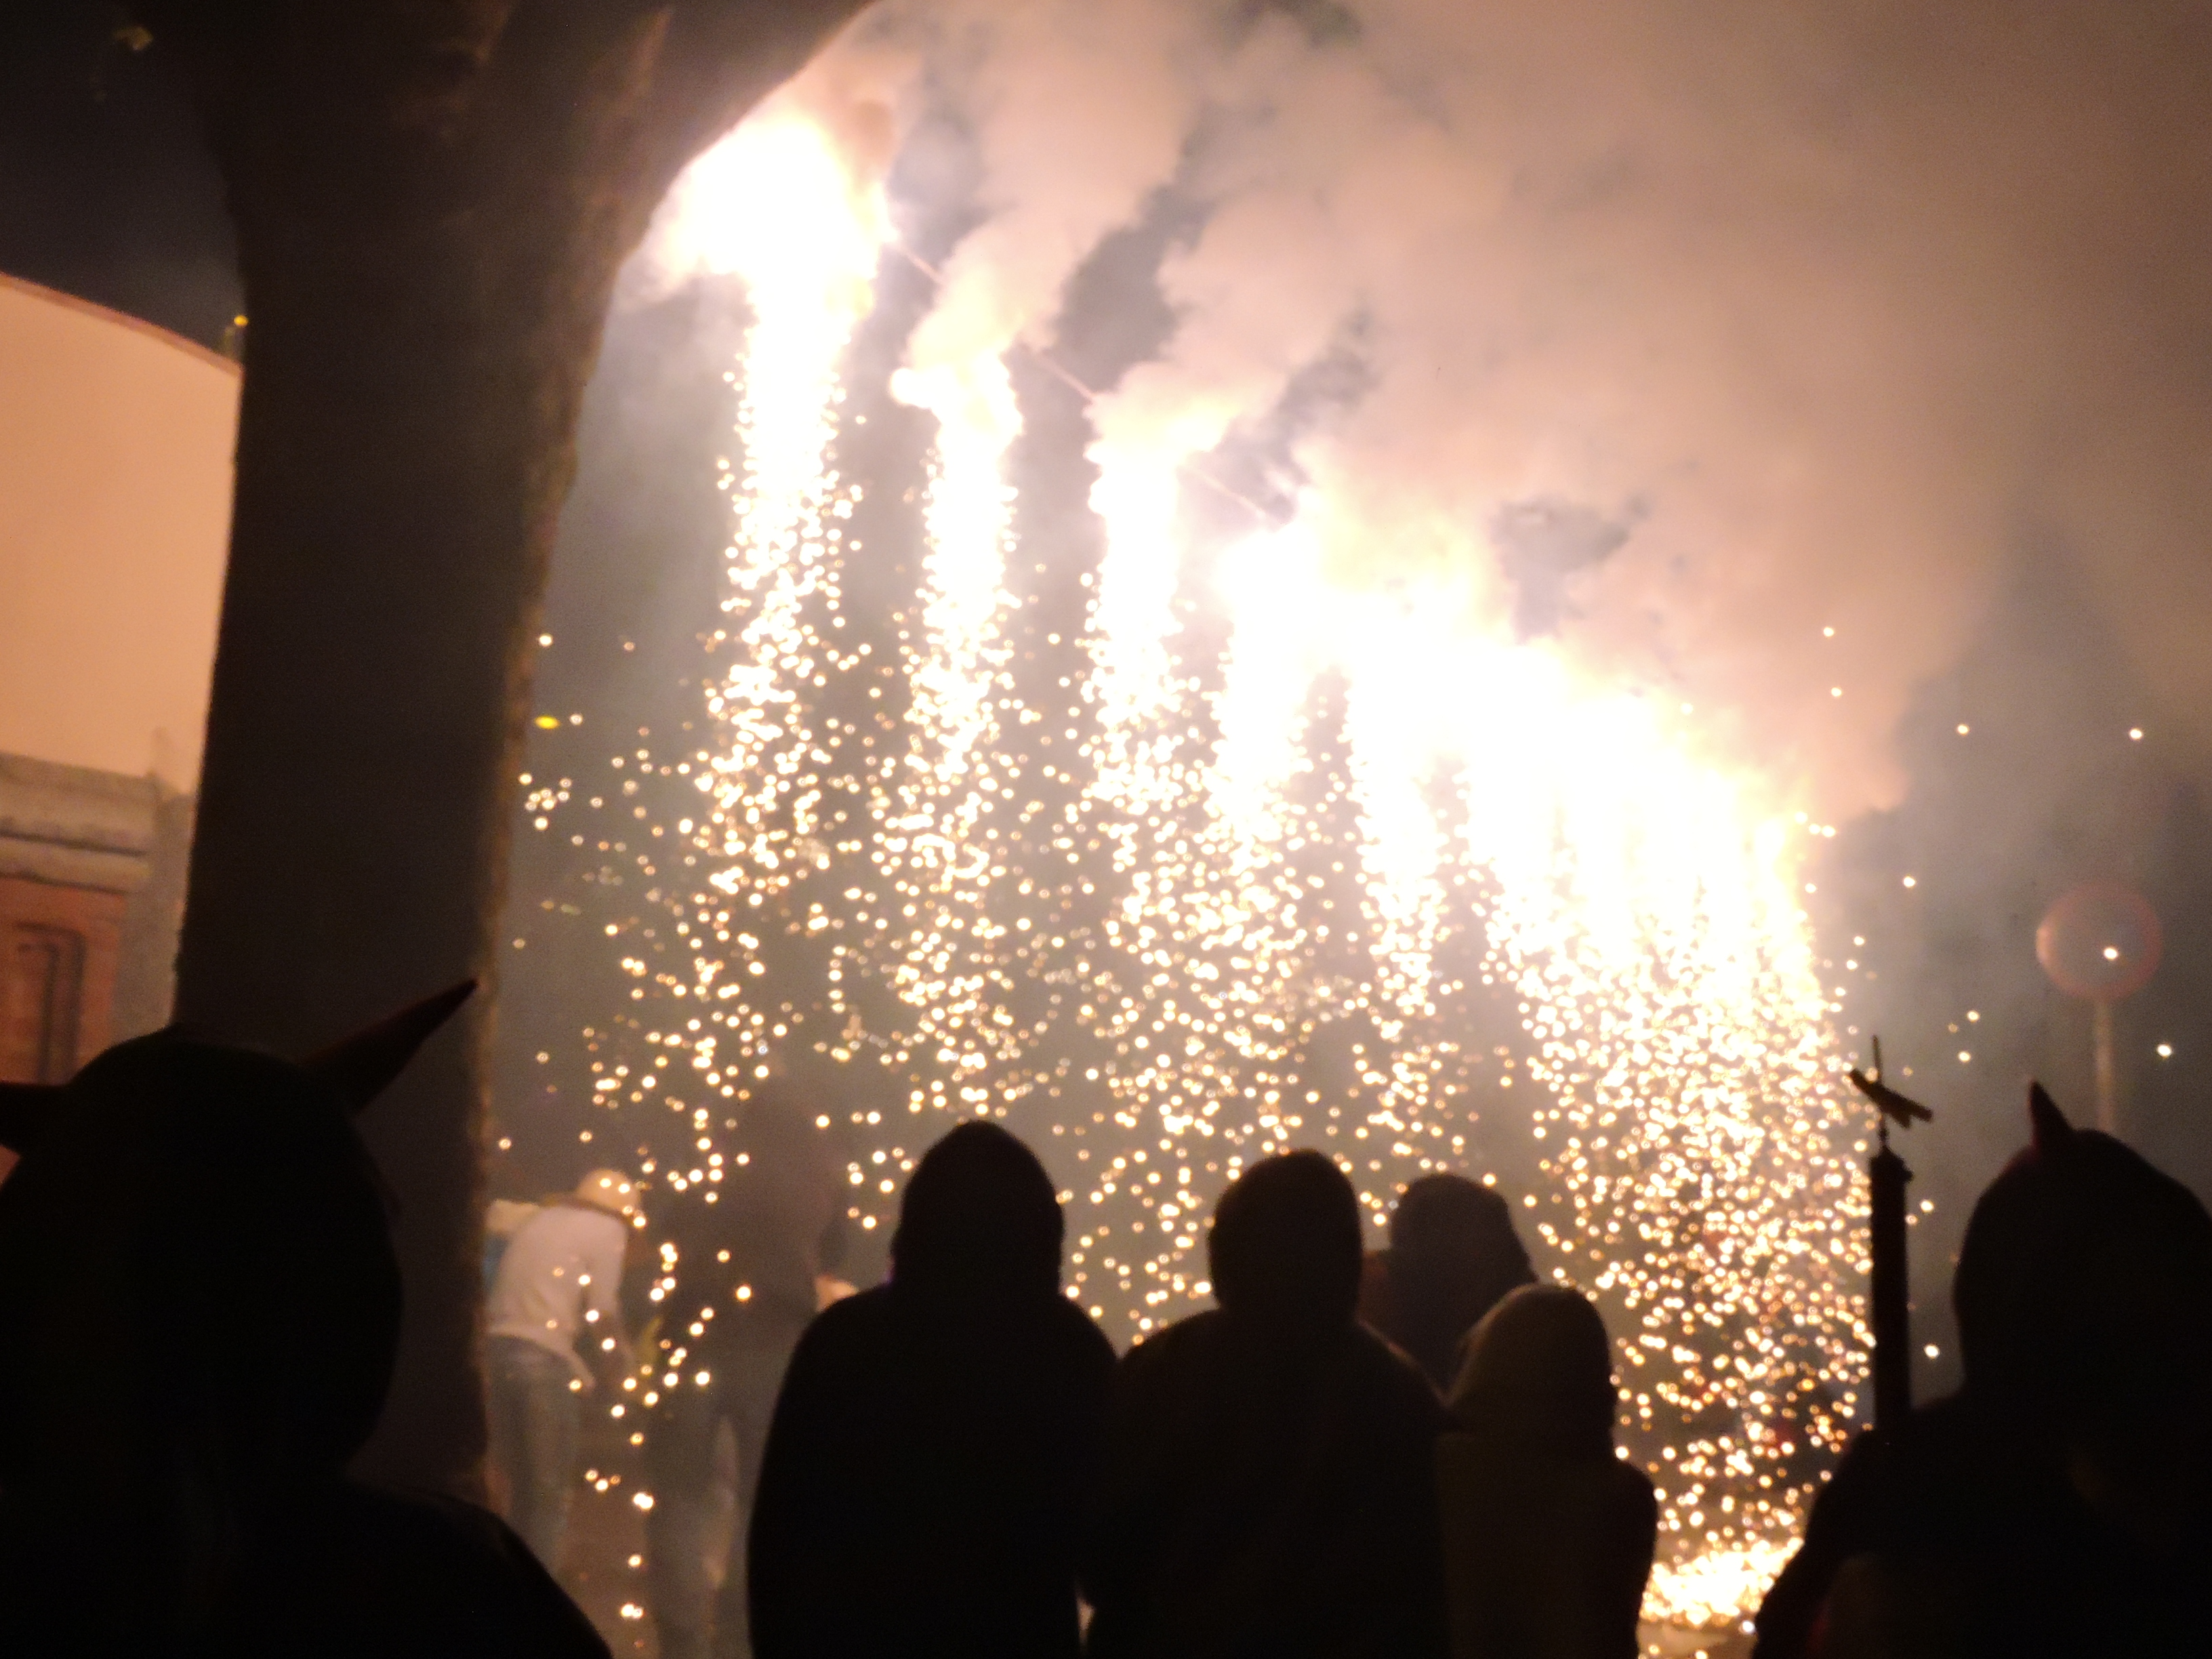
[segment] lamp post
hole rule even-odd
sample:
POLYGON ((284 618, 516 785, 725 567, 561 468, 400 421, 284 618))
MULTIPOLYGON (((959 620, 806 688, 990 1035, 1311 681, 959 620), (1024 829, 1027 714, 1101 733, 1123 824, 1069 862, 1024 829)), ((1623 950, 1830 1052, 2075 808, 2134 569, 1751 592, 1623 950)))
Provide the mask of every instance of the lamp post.
POLYGON ((1907 1248, 1905 1188, 1912 1173, 1889 1145, 1889 1124, 1893 1119, 1903 1129, 1933 1116, 1926 1107, 1883 1084, 1880 1039, 1872 1039, 1872 1073, 1853 1068, 1848 1074, 1853 1085, 1878 1110, 1879 1148, 1869 1164, 1870 1291, 1869 1323, 1873 1335, 1874 1426, 1894 1433, 1911 1410, 1909 1266, 1907 1248))
POLYGON ((2036 956, 2047 975, 2063 993, 2091 1004, 2098 1127, 2107 1133, 2117 1131, 2118 1086, 2112 1005, 2140 990, 2155 972, 2162 951, 2162 933, 2154 911, 2137 892, 2113 881, 2094 881, 2073 888, 2053 904, 2036 929, 2036 956))

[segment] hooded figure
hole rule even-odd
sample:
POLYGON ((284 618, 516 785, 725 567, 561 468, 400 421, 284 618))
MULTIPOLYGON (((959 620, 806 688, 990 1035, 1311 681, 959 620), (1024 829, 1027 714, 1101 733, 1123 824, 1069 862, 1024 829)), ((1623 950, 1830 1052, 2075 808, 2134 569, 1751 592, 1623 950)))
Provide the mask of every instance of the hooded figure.
POLYGON ((1421 1372, 1354 1317, 1364 1254, 1358 1200, 1344 1176, 1323 1153, 1305 1150, 1258 1163, 1231 1186, 1218 1205, 1207 1243, 1218 1306, 1154 1334, 1125 1356, 1115 1375, 1107 1460, 1085 1587, 1095 1608, 1088 1650, 1098 1659, 1431 1659, 1444 1648, 1432 1456, 1442 1409, 1421 1372))
POLYGON ((1450 1425, 1437 1444, 1437 1474, 1454 1659, 1635 1659, 1638 1618, 1656 1542, 1656 1502, 1650 1480, 1616 1455, 1613 1432, 1618 1402, 1612 1374, 1611 1343, 1597 1310, 1580 1291, 1563 1286, 1526 1286, 1511 1292, 1477 1326, 1448 1407, 1450 1425))
POLYGON ((401 1285, 380 1179, 350 1121, 469 993, 461 986, 303 1065, 213 1044, 173 1029, 115 1046, 60 1089, 0 1085, 0 1140, 23 1155, 0 1194, 0 1650, 13 1655, 245 1656, 604 1656, 604 1644, 512 1533, 489 1514, 451 1500, 380 1492, 343 1474, 380 1414, 398 1343, 401 1285))
POLYGON ((1953 1284, 1965 1378, 1960 1393, 1919 1409, 1892 1434, 1862 1436, 1814 1507, 1803 1546, 1770 1594, 1758 1618, 1761 1659, 1914 1653, 2097 1656, 2203 1651, 2207 1643, 2203 1586, 2212 1583, 2212 1218, 2194 1195, 2108 1134, 2073 1129, 2039 1086, 2030 1089, 2033 1139, 1980 1197, 1966 1231, 1953 1284))
POLYGON ((1439 1171, 1409 1183, 1390 1215, 1389 1249, 1368 1256, 1361 1285, 1359 1317, 1414 1359, 1440 1393, 1452 1387, 1462 1340, 1509 1291, 1534 1282, 1534 1273, 1504 1200, 1495 1192, 1456 1174, 1439 1171))
POLYGON ((975 1121, 951 1130, 921 1158, 903 1197, 889 1284, 836 1302, 811 1322, 793 1357, 771 1424, 750 1534, 751 1641, 761 1659, 858 1659, 939 1654, 1070 1659, 1080 1650, 1075 1571, 1082 1505, 1093 1475, 1114 1353, 1104 1336, 1059 1290, 1062 1220, 1054 1189, 1033 1153, 997 1125, 975 1121))

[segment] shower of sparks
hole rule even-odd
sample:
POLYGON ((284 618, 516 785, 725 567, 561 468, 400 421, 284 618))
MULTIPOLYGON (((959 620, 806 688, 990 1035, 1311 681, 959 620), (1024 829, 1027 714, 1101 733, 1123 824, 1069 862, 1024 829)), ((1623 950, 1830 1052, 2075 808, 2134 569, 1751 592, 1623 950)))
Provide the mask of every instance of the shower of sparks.
MULTIPOLYGON (((672 941, 639 919, 619 945, 634 983, 622 1036, 593 1031, 597 1094, 665 1191, 710 1203, 738 1162, 747 1089, 781 1062, 838 1068, 818 1124, 851 1135, 849 1214, 870 1231, 895 1217, 901 1176, 952 1121, 983 1114, 1010 1120, 1066 1187, 1069 1294, 1124 1342, 1208 1304, 1202 1218, 1241 1168, 1297 1144, 1328 1149, 1351 1174, 1378 1230, 1402 1184, 1425 1170, 1526 1168, 1520 1216, 1540 1262, 1596 1294, 1619 1341, 1628 1448, 1661 1487, 1664 1536, 1647 1610, 1692 1624, 1730 1623, 1762 1588, 1858 1409, 1863 1376, 1862 1198, 1829 1031, 1784 826, 1752 787, 1686 752, 1650 701, 1585 684, 1548 650, 1484 638, 1451 587, 1384 598, 1335 588, 1301 520, 1195 561, 1176 531, 1185 443, 1108 445, 1092 501, 1106 533, 1097 568, 1050 568, 1088 600, 1081 634, 1048 633, 1007 576, 1017 548, 1002 460, 1020 416, 996 358, 899 378, 895 395, 937 417, 939 435, 918 514, 923 553, 897 598, 860 601, 862 489, 839 475, 842 352, 865 315, 889 219, 805 120, 770 111, 691 175, 684 222, 707 263, 744 278, 755 314, 740 364, 725 623, 711 636, 710 739, 694 754, 615 757, 626 850, 672 941)), ((531 797, 539 829, 569 806, 567 782, 531 797)))

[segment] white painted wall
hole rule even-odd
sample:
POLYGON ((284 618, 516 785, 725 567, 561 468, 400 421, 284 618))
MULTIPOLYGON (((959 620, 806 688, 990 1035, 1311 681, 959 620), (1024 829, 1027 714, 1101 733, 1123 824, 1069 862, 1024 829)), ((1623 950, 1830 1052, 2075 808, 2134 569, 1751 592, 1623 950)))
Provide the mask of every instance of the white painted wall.
POLYGON ((0 751, 125 774, 158 773, 173 789, 197 787, 228 538, 240 376, 238 365, 151 325, 18 280, 0 276, 0 751))

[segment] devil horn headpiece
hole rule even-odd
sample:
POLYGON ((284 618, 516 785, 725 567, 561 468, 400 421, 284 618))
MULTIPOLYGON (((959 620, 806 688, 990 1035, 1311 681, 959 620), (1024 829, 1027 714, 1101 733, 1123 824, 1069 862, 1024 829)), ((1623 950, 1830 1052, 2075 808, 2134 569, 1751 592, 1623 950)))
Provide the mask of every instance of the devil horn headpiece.
POLYGON ((301 1061, 301 1068, 327 1090, 348 1114, 358 1113, 398 1075, 418 1049, 473 994, 477 982, 471 978, 416 1003, 301 1061))
POLYGON ((2039 1082, 2030 1082, 2028 1104, 2032 1131, 2032 1144, 2037 1153, 2047 1156, 2061 1151, 2072 1142, 2075 1131, 2039 1082))
MULTIPOLYGON (((340 1108, 350 1115, 362 1109, 394 1079, 420 1047, 474 992, 477 983, 472 978, 425 999, 301 1062, 301 1069, 327 1091, 340 1108)), ((22 1155, 37 1141, 64 1090, 63 1085, 0 1082, 0 1147, 22 1155)))

